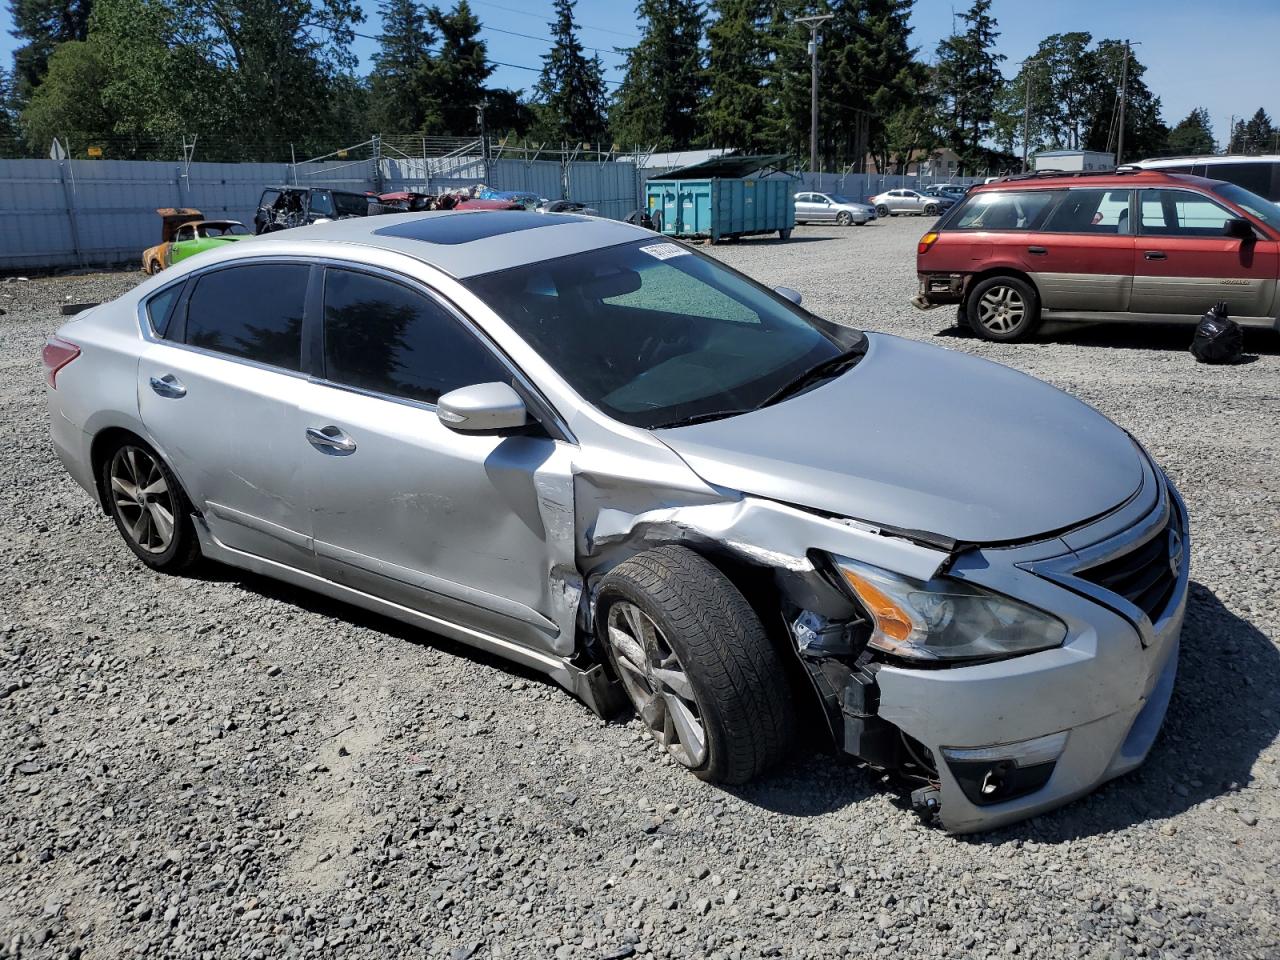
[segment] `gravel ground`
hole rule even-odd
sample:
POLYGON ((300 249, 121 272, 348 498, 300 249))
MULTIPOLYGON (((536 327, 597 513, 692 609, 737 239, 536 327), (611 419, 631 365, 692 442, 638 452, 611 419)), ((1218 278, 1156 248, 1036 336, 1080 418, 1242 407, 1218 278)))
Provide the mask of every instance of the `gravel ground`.
POLYGON ((913 311, 913 248, 924 222, 899 218, 860 228, 800 228, 790 243, 751 241, 714 248, 717 255, 765 281, 798 287, 812 308, 835 319, 987 356, 1045 378, 1093 403, 1144 441, 1180 485, 1192 512, 1194 581, 1179 679, 1165 730, 1146 766, 1065 809, 991 834, 956 839, 920 825, 896 790, 849 762, 814 752, 765 782, 732 792, 701 784, 672 766, 632 722, 604 725, 568 695, 535 677, 423 633, 260 579, 216 568, 193 580, 156 575, 139 565, 50 453, 36 353, 64 300, 99 300, 129 289, 139 274, 103 274, 0 284, 0 431, 7 443, 0 476, 0 957, 688 957, 1277 957, 1280 953, 1280 805, 1277 801, 1280 523, 1280 341, 1249 333, 1250 363, 1223 369, 1193 363, 1188 329, 1075 328, 1022 345, 996 346, 956 335, 948 311, 913 311))

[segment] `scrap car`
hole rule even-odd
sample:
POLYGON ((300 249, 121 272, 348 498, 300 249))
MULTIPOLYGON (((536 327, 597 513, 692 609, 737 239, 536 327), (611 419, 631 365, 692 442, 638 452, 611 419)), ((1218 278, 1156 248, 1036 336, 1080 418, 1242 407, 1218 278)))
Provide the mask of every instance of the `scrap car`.
POLYGON ((252 235, 248 228, 238 221, 225 219, 205 220, 200 210, 191 208, 157 208, 162 221, 162 242, 145 250, 142 256, 142 267, 145 273, 155 274, 193 255, 217 248, 252 235))
POLYGON ((266 188, 261 195, 254 221, 256 235, 317 223, 367 216, 372 195, 317 187, 279 186, 266 188))
POLYGON ((1141 764, 1156 739, 1174 683, 1189 580, 1188 515, 1175 487, 1138 440, 1078 399, 1026 375, 974 356, 828 322, 805 309, 797 290, 768 288, 695 249, 626 223, 569 215, 495 211, 355 219, 275 234, 188 261, 64 325, 43 349, 53 445, 67 470, 113 520, 126 546, 145 566, 178 574, 205 558, 273 577, 425 628, 547 674, 606 717, 628 703, 660 749, 697 778, 741 784, 788 760, 801 745, 828 745, 901 778, 921 814, 955 832, 983 830, 1056 807, 1141 764))

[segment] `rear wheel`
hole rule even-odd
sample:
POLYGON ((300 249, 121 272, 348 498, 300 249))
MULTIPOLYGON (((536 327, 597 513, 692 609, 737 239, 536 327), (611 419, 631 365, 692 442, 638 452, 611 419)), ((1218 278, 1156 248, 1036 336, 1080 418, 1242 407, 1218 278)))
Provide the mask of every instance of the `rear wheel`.
POLYGON ((988 277, 974 286, 969 295, 966 309, 970 328, 984 339, 999 342, 1012 342, 1028 337, 1040 324, 1040 307, 1037 292, 1028 282, 1013 276, 988 277))
POLYGON ((923 212, 925 216, 937 216, 938 212, 938 207, 934 204, 930 204, 925 207, 923 212))
POLYGON ((172 473, 155 452, 140 442, 126 441, 115 448, 102 462, 102 481, 109 511, 126 543, 142 562, 154 569, 175 573, 189 569, 200 557, 199 543, 190 516, 190 505, 172 473))
POLYGON ((890 215, 889 209, 886 205, 882 204, 876 207, 876 213, 878 217, 883 218, 890 215))
POLYGON ((785 757, 792 741, 795 713, 785 666, 751 606, 734 585, 706 559, 683 547, 668 545, 638 554, 613 569, 601 583, 597 623, 613 667, 635 710, 659 746, 701 780, 744 784, 785 757))

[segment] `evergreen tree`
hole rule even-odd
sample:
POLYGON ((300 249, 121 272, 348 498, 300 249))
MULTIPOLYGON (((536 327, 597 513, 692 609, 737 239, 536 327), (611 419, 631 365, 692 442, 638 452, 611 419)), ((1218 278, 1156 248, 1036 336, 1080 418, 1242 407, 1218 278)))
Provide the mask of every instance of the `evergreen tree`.
POLYGON ((947 139, 952 148, 959 154, 965 168, 972 172, 980 167, 986 154, 981 144, 991 129, 997 96, 1004 84, 999 64, 1006 58, 993 50, 998 35, 997 22, 989 13, 992 0, 977 0, 962 16, 965 30, 942 40, 937 49, 937 75, 939 91, 942 98, 947 139))
POLYGON ((57 45, 69 41, 82 41, 87 38, 90 15, 93 7, 92 0, 10 0, 9 4, 14 26, 13 35, 24 42, 14 52, 14 79, 13 96, 19 104, 25 103, 45 75, 49 59, 57 45))
POLYGON ((610 120, 614 140, 624 146, 637 145, 667 149, 687 147, 697 141, 699 130, 697 109, 704 92, 702 88, 703 70, 701 44, 704 27, 703 9, 699 0, 640 0, 636 9, 643 32, 639 42, 626 50, 626 73, 613 101, 610 120))
POLYGON ((767 26, 769 22, 767 0, 712 0, 713 19, 708 29, 707 96, 702 100, 701 121, 705 142, 711 146, 734 148, 748 152, 766 150, 771 140, 769 118, 771 103, 766 81, 769 72, 772 43, 767 26))
POLYGON ((1213 153, 1215 146, 1209 114, 1206 108, 1197 107, 1170 131, 1167 144, 1169 152, 1178 155, 1197 155, 1213 153))
POLYGON ((13 74, 0 66, 0 156, 14 156, 16 152, 16 142, 18 138, 18 128, 14 111, 15 106, 13 74))
POLYGON ((442 133, 458 136, 468 136, 478 133, 476 106, 487 99, 486 82, 495 69, 487 59, 487 46, 479 36, 482 24, 472 12, 467 0, 459 0, 451 12, 446 13, 437 8, 429 10, 429 21, 440 36, 440 47, 429 64, 427 89, 438 106, 442 122, 442 133))
POLYGON ((382 0, 379 4, 382 26, 370 76, 370 122, 383 134, 398 134, 433 131, 439 120, 437 104, 423 95, 433 37, 428 25, 428 13, 414 0, 382 0))
POLYGON ((1115 152, 1119 144, 1119 99, 1122 74, 1127 73, 1125 104, 1124 160, 1132 159, 1161 152, 1169 132, 1160 115, 1162 103, 1152 93, 1143 79, 1147 69, 1137 58, 1133 49, 1129 50, 1127 71, 1124 66, 1125 44, 1121 41, 1107 39, 1099 42, 1097 48, 1082 59, 1083 73, 1079 83, 1088 90, 1084 103, 1086 117, 1081 143, 1082 149, 1115 152))
POLYGON ((543 56, 543 68, 535 91, 539 99, 540 135, 546 139, 571 143, 592 143, 604 140, 607 136, 605 114, 606 96, 602 65, 598 57, 587 58, 578 36, 578 27, 574 17, 575 0, 554 0, 556 19, 550 24, 553 43, 551 50, 543 56))
POLYGON ((1252 154, 1275 153, 1280 142, 1279 132, 1274 126, 1271 119, 1264 109, 1260 108, 1244 125, 1243 151, 1252 154))

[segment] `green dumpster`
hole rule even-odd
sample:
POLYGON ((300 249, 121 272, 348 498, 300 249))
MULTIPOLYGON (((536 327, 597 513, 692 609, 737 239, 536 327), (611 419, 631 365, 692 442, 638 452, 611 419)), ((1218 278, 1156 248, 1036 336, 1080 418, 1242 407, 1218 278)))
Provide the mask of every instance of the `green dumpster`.
POLYGON ((667 173, 646 183, 646 203, 656 231, 672 236, 709 238, 713 244, 721 239, 777 232, 784 239, 788 239, 795 224, 794 192, 796 179, 782 170, 788 155, 767 155, 721 156, 667 173))

